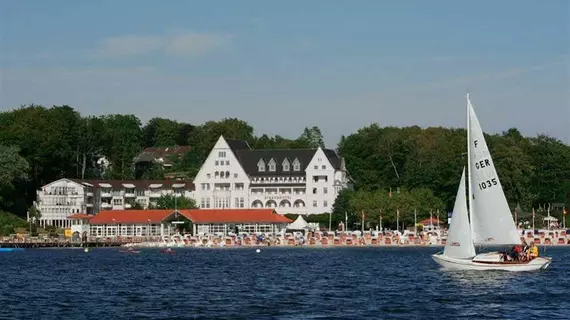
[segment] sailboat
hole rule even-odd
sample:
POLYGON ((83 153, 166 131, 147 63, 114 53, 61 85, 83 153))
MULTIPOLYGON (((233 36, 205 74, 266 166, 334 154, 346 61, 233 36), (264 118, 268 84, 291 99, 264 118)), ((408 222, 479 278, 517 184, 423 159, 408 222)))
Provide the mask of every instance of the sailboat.
POLYGON ((466 171, 464 167, 457 194, 446 244, 443 252, 436 253, 431 257, 441 266, 448 269, 473 270, 490 270, 531 271, 545 269, 551 264, 551 258, 545 257, 537 257, 531 260, 521 261, 504 261, 504 253, 496 251, 476 254, 475 244, 489 246, 521 245, 522 241, 512 216, 501 184, 479 122, 467 94, 467 154, 468 198, 466 194, 466 171), (469 211, 467 207, 467 198, 469 202, 469 211))

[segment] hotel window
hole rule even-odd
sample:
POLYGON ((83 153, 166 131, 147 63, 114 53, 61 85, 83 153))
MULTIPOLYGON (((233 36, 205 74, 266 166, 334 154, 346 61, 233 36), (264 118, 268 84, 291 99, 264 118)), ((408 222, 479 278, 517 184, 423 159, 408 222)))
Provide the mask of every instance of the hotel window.
POLYGON ((211 174, 209 173, 207 173, 207 178, 210 179, 211 178, 211 174))
POLYGON ((301 170, 301 166, 299 161, 296 157, 295 160, 293 162, 293 171, 299 171, 301 170))
POLYGON ((313 188, 313 194, 317 194, 317 188, 313 188))
POLYGON ((260 172, 264 172, 265 170, 265 164, 263 160, 264 159, 260 159, 257 165, 258 165, 258 171, 260 172))
POLYGON ((318 165, 315 165, 314 168, 316 171, 318 169, 318 165))
POLYGON ((210 208, 210 198, 206 198, 206 208, 210 208))
POLYGON ((328 207, 328 201, 324 200, 323 205, 324 207, 328 207))
POLYGON ((326 187, 323 188, 323 193, 326 194, 328 193, 328 188, 326 187))
POLYGON ((236 173, 234 173, 234 178, 238 178, 238 174, 236 173))
POLYGON ((326 169, 326 165, 322 165, 322 169, 326 169))
POLYGON ((244 197, 240 197, 239 209, 240 208, 244 208, 245 206, 245 204, 244 197))
POLYGON ((276 170, 276 163, 274 159, 271 159, 269 162, 269 171, 271 172, 275 172, 276 170))
POLYGON ((317 207, 317 202, 315 199, 313 202, 313 207, 317 207))
POLYGON ((216 160, 215 163, 216 167, 217 166, 219 165, 219 161, 216 160))
POLYGON ((226 159, 225 164, 229 166, 230 164, 229 160, 227 160, 226 159))
POLYGON ((113 199, 113 205, 118 205, 116 206, 121 205, 123 204, 123 199, 113 199))
POLYGON ((219 151, 218 153, 218 157, 223 158, 227 157, 226 156, 226 152, 224 151, 219 151))

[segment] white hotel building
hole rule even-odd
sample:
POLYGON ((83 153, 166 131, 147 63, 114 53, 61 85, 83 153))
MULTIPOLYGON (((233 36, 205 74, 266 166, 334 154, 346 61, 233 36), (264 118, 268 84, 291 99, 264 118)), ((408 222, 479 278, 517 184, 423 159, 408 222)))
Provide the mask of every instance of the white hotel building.
POLYGON ((276 150, 268 149, 252 150, 246 142, 237 140, 228 140, 220 137, 196 176, 194 180, 196 202, 202 209, 233 208, 274 208, 278 213, 317 214, 330 212, 338 193, 345 188, 352 188, 353 184, 342 159, 332 149, 282 149, 276 150))
POLYGON ((189 198, 195 198, 193 182, 187 181, 153 180, 89 180, 67 179, 63 178, 55 181, 42 187, 37 193, 36 205, 42 215, 39 221, 40 226, 52 225, 58 227, 70 227, 72 220, 67 218, 76 213, 94 214, 104 210, 123 210, 131 208, 137 201, 145 209, 163 195, 172 194, 182 195, 189 198))
POLYGON ((76 213, 95 214, 104 210, 129 210, 136 201, 146 208, 163 195, 176 193, 195 200, 201 209, 272 208, 278 213, 317 214, 330 212, 338 193, 345 188, 352 188, 353 184, 342 159, 332 149, 284 149, 274 150, 268 149, 252 150, 246 142, 237 140, 228 140, 220 137, 193 181, 163 180, 158 181, 138 180, 92 180, 60 179, 44 186, 37 193, 36 207, 41 211, 40 226, 53 225, 59 227, 70 227, 72 220, 67 218, 76 213))

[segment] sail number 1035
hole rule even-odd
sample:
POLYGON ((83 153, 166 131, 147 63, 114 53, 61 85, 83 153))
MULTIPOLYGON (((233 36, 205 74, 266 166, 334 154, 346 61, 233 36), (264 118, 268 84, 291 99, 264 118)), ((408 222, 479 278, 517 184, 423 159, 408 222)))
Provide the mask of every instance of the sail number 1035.
POLYGON ((498 182, 496 178, 492 178, 492 179, 484 181, 478 184, 480 190, 483 190, 489 188, 498 184, 498 182))

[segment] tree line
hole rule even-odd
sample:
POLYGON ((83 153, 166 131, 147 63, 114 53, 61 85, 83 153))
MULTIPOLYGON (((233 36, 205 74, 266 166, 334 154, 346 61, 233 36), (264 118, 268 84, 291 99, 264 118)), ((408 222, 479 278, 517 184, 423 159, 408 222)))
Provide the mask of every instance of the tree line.
MULTIPOLYGON (((39 105, 28 105, 0 114, 0 210, 12 212, 23 217, 35 196, 35 191, 43 185, 63 177, 90 179, 135 179, 134 159, 145 147, 170 147, 178 145, 190 145, 190 151, 182 157, 174 159, 173 171, 184 172, 190 179, 197 172, 220 134, 230 139, 246 140, 252 148, 314 148, 325 145, 319 127, 307 127, 295 140, 279 136, 255 135, 253 127, 243 120, 232 118, 198 124, 193 124, 162 118, 154 118, 144 124, 136 115, 116 114, 97 116, 83 116, 70 106, 54 106, 49 108, 39 105), (104 156, 112 165, 104 172, 96 161, 104 156)), ((433 127, 424 129, 414 126, 401 128, 380 126, 374 123, 340 139, 336 150, 345 158, 348 170, 355 182, 356 190, 343 192, 334 205, 335 222, 344 221, 346 211, 352 220, 359 221, 361 212, 365 212, 368 221, 376 221, 382 215, 386 224, 395 223, 396 208, 406 223, 411 211, 417 210, 420 217, 429 216, 429 211, 451 211, 462 168, 465 163, 466 136, 465 129, 433 127)), ((557 139, 546 135, 525 138, 514 128, 501 133, 486 136, 502 184, 511 207, 533 208, 546 203, 570 203, 570 147, 557 139)), ((166 174, 161 167, 150 171, 154 176, 166 174)))
MULTIPOLYGON (((214 144, 222 133, 228 139, 246 140, 252 148, 314 148, 323 145, 323 137, 318 127, 306 128, 297 139, 290 139, 279 136, 254 135, 254 128, 246 122, 235 118, 230 118, 219 121, 209 121, 200 125, 196 125, 163 118, 154 118, 143 125, 138 116, 127 114, 114 114, 98 116, 82 116, 78 111, 67 105, 49 107, 34 104, 23 106, 17 109, 0 113, 0 210, 12 212, 23 217, 36 195, 36 190, 46 184, 61 178, 98 179, 135 179, 134 159, 146 147, 168 147, 186 145, 191 146, 191 150, 180 158, 176 158, 173 166, 170 170, 185 173, 188 178, 192 178, 197 172, 214 144), (105 171, 97 161, 103 157, 109 161, 110 167, 105 171)), ((159 164, 147 169, 149 173, 141 176, 144 178, 162 178, 166 172, 159 164)))

